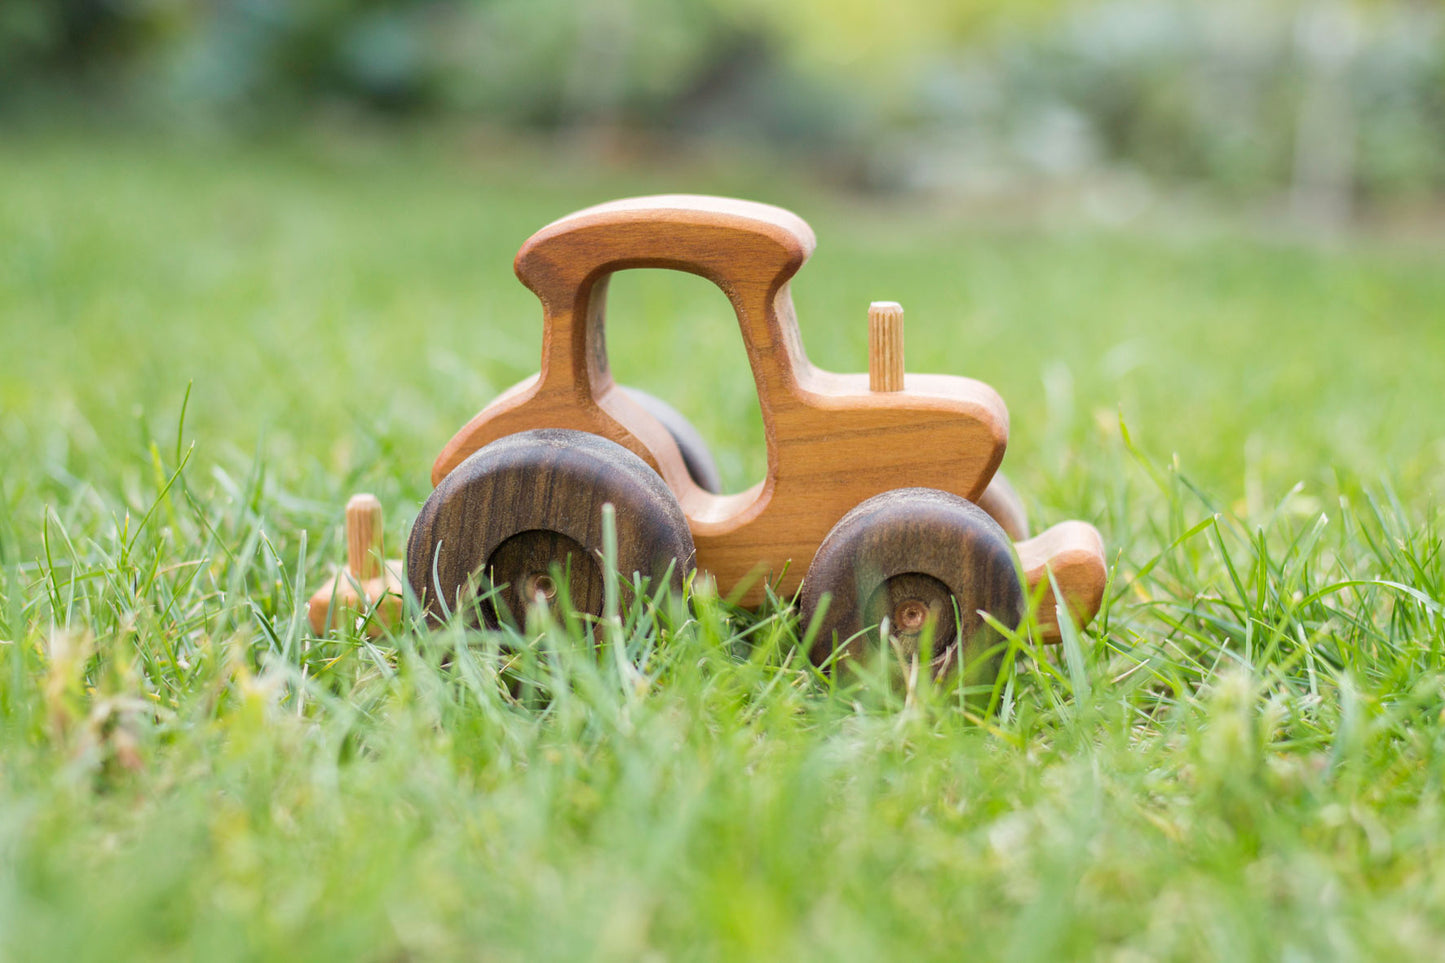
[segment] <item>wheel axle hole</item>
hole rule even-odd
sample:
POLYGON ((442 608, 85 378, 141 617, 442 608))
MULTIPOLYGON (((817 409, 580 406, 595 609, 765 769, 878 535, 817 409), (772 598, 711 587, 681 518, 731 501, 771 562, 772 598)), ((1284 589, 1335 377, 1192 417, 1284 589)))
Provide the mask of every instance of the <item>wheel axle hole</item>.
POLYGON ((921 599, 911 598, 902 601, 895 606, 892 615, 892 623, 900 633, 912 635, 920 633, 929 617, 931 611, 929 605, 921 599))
POLYGON ((498 625, 506 621, 508 612, 513 619, 522 621, 526 611, 540 603, 556 606, 565 595, 569 605, 579 613, 598 615, 602 610, 603 590, 601 570, 593 556, 578 542, 563 534, 546 530, 536 529, 519 533, 505 540, 490 556, 487 566, 491 583, 499 589, 493 605, 498 625))
MULTIPOLYGON (((922 573, 904 573, 891 577, 871 592, 863 610, 864 625, 880 626, 886 619, 888 635, 911 651, 919 645, 926 628, 932 623, 934 644, 940 651, 953 643, 957 628, 953 613, 953 597, 947 586, 936 578, 922 573)), ((889 642, 875 630, 871 634, 872 643, 886 648, 889 642)))
POLYGON ((555 600, 557 593, 557 587, 551 576, 545 573, 533 573, 524 580, 524 598, 531 600, 537 600, 548 602, 555 600))

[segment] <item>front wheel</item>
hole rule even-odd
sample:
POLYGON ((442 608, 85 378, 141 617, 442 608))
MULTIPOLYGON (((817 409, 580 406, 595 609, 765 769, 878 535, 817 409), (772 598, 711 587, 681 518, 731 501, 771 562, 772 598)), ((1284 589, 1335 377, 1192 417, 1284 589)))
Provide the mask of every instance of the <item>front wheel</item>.
POLYGON ((604 603, 602 509, 606 502, 615 506, 619 571, 625 579, 635 573, 657 579, 671 568, 671 585, 679 592, 694 563, 694 546, 689 527, 676 498, 658 474, 632 452, 598 435, 573 430, 543 429, 509 435, 479 449, 444 478, 420 511, 407 546, 408 583, 435 622, 458 610, 494 628, 510 615, 518 619, 539 600, 551 602, 564 592, 575 611, 600 617, 604 603), (486 604, 478 604, 478 597, 489 587, 495 590, 486 604))
POLYGON ((935 489, 915 488, 886 492, 861 503, 836 524, 819 548, 804 579, 801 603, 805 626, 818 614, 825 594, 829 600, 811 656, 819 664, 838 651, 840 659, 856 659, 885 648, 879 627, 886 619, 891 643, 903 647, 906 656, 916 653, 927 626, 933 625, 933 671, 939 675, 965 667, 968 682, 992 681, 1001 665, 1000 636, 979 614, 985 611, 1002 624, 1015 627, 1024 616, 1024 597, 1009 538, 999 524, 978 506, 961 497, 935 489))

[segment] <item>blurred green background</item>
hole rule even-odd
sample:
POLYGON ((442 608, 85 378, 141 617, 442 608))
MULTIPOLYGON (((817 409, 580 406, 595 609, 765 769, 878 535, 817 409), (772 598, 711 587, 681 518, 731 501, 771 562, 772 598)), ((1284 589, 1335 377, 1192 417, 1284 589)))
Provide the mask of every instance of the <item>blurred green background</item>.
POLYGON ((868 190, 927 190, 1037 201, 1039 188, 1093 191, 1090 206, 1103 216, 1127 220, 1162 186, 1272 202, 1308 223, 1338 226, 1364 214, 1420 215, 1445 188, 1445 35, 1439 4, 1414 0, 1128 0, 1101 3, 1058 0, 791 0, 316 0, 9 0, 0 7, 0 106, 12 118, 80 107, 93 116, 174 127, 263 130, 328 117, 445 118, 502 130, 563 137, 569 152, 627 157, 680 148, 762 149, 800 159, 832 180, 868 190))

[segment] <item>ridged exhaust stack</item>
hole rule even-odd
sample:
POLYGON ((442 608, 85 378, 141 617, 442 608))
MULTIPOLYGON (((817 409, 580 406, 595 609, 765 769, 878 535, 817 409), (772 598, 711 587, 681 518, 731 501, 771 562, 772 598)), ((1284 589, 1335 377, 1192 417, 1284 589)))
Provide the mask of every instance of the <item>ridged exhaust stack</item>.
POLYGON ((903 331, 904 313, 900 303, 889 301, 876 301, 869 305, 869 373, 870 389, 875 392, 893 392, 902 390, 904 382, 904 336, 903 331))

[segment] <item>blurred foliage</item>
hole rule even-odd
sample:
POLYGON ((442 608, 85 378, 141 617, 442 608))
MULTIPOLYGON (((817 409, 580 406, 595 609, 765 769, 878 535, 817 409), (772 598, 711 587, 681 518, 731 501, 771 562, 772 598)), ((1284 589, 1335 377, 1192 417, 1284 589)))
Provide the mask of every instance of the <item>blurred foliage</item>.
POLYGON ((264 124, 322 108, 402 115, 443 114, 511 128, 612 133, 627 131, 751 141, 807 151, 850 169, 872 186, 941 186, 970 189, 1124 169, 1160 179, 1201 181, 1244 194, 1288 188, 1307 199, 1410 196, 1445 190, 1445 30, 1438 5, 1402 0, 1219 0, 1118 0, 1106 3, 1051 0, 602 0, 320 0, 9 0, 0 6, 0 107, 55 102, 55 93, 108 111, 117 106, 187 123, 264 124))
POLYGON ((993 143, 1007 145, 1006 158, 1046 172, 1066 172, 1102 162, 1128 164, 1149 174, 1176 179, 1203 179, 1228 188, 1256 190, 1311 177, 1309 157, 1342 151, 1342 186, 1380 193, 1445 187, 1445 39, 1438 10, 1403 4, 1376 4, 1353 8, 1337 3, 1270 5, 1133 2, 1107 5, 1072 14, 1043 34, 955 60, 930 86, 932 115, 922 127, 938 130, 982 129, 993 143))

